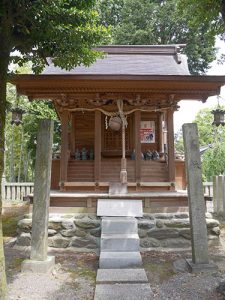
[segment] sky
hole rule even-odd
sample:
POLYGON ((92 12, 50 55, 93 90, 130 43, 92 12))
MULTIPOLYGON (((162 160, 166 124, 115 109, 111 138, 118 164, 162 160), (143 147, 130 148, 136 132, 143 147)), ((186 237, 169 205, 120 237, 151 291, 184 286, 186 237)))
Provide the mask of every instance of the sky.
MULTIPOLYGON (((180 109, 174 113, 174 130, 175 134, 181 128, 184 123, 188 123, 192 122, 195 118, 195 117, 199 110, 200 110, 207 107, 212 107, 216 105, 217 103, 217 97, 209 97, 206 102, 207 103, 203 103, 200 101, 181 101, 177 104, 180 106, 180 109)), ((210 75, 225 75, 225 64, 221 65, 222 64, 219 65, 216 61, 211 64, 211 68, 208 70, 207 74, 210 75)), ((220 53, 225 53, 225 42, 218 40, 215 46, 219 48, 218 55, 222 54, 220 53)), ((225 86, 222 86, 220 96, 224 98, 224 100, 220 100, 220 104, 225 106, 225 86)))

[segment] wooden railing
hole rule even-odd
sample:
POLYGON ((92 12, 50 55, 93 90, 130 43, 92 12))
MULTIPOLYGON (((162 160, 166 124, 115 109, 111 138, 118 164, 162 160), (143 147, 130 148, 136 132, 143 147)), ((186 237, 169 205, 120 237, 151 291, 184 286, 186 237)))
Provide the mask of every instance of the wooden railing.
POLYGON ((31 193, 33 192, 34 183, 30 182, 12 183, 6 182, 4 178, 3 177, 2 184, 2 200, 11 201, 23 201, 24 197, 25 197, 31 193))

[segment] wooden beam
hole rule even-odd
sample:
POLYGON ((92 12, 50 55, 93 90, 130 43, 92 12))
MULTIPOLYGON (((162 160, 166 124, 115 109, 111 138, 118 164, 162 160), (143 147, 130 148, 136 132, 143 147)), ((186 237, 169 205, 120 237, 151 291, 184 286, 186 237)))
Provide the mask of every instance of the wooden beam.
POLYGON ((68 115, 69 115, 67 110, 64 110, 62 114, 61 115, 61 147, 60 166, 60 185, 67 181, 67 177, 68 159, 68 115))
POLYGON ((168 181, 173 182, 175 182, 175 164, 174 147, 174 134, 173 119, 173 115, 174 111, 172 109, 168 109, 167 114, 167 142, 168 160, 168 181))
POLYGON ((94 176, 95 182, 99 182, 100 181, 101 173, 101 112, 96 110, 95 113, 95 136, 94 155, 94 176))
POLYGON ((135 120, 134 124, 135 126, 134 130, 135 136, 135 174, 136 182, 140 183, 141 179, 141 150, 140 133, 141 113, 140 111, 139 111, 135 111, 134 116, 135 116, 135 120))

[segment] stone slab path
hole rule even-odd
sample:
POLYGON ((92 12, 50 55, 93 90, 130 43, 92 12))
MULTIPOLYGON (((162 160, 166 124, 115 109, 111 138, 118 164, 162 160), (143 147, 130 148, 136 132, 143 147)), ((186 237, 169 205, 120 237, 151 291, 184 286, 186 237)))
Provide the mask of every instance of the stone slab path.
POLYGON ((142 267, 142 261, 139 249, 139 241, 137 221, 136 217, 121 217, 120 212, 118 217, 102 217, 101 249, 99 263, 99 268, 97 273, 95 295, 94 300, 151 300, 153 296, 145 271, 142 267))

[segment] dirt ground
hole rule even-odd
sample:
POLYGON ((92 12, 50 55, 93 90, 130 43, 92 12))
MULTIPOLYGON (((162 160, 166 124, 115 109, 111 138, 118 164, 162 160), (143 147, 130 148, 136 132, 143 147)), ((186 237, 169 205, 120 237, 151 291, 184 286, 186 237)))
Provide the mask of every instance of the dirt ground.
MULTIPOLYGON (((78 253, 62 250, 51 250, 50 255, 55 255, 56 259, 56 264, 54 269, 48 274, 37 274, 21 273, 21 263, 24 259, 29 257, 29 251, 28 247, 21 250, 15 247, 16 224, 26 210, 24 207, 16 207, 13 212, 9 210, 4 212, 3 224, 3 228, 5 235, 5 246, 6 268, 8 282, 9 300, 37 300, 41 299, 56 300, 62 299, 69 300, 91 300, 94 296, 96 274, 98 266, 98 256, 94 253, 78 253)), ((221 244, 210 248, 210 257, 213 262, 217 264, 219 269, 215 272, 194 274, 189 273, 185 263, 185 258, 191 258, 191 251, 153 251, 142 253, 143 263, 145 269, 154 295, 153 299, 160 300, 211 300, 209 299, 218 300, 225 299, 225 226, 222 224, 221 244), (217 287, 221 286, 224 281, 224 290, 217 287)))

